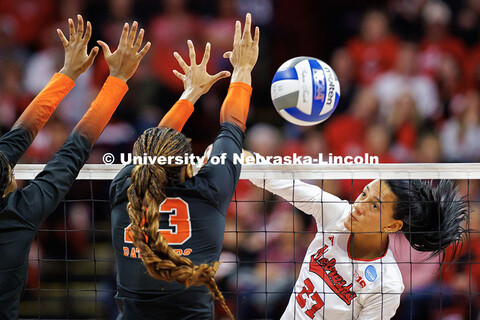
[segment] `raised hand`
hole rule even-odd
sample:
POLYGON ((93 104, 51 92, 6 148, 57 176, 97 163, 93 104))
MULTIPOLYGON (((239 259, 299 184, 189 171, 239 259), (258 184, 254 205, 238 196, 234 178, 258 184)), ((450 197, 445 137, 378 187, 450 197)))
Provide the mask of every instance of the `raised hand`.
POLYGON ((79 75, 86 71, 92 64, 98 52, 99 48, 95 46, 88 55, 87 48, 91 35, 92 28, 90 22, 87 21, 86 30, 84 34, 84 22, 81 15, 77 15, 78 24, 76 31, 73 19, 68 19, 69 31, 69 39, 68 41, 60 29, 56 29, 65 50, 65 60, 63 68, 59 72, 69 77, 75 81, 79 75))
POLYGON ((245 22, 245 26, 242 35, 241 28, 241 22, 236 21, 234 38, 233 49, 234 50, 224 53, 224 58, 228 58, 234 68, 231 82, 240 81, 249 84, 251 83, 251 78, 250 74, 258 59, 259 47, 259 42, 260 32, 258 27, 255 28, 254 38, 252 40, 251 31, 251 14, 247 13, 245 22))
POLYGON ((129 24, 125 22, 117 50, 112 54, 107 44, 102 41, 96 41, 101 46, 110 71, 110 75, 118 78, 126 82, 135 72, 140 62, 148 51, 152 43, 148 42, 140 51, 144 35, 144 28, 140 29, 137 37, 137 33, 138 23, 135 21, 132 25, 131 31, 129 28, 129 24))
POLYGON ((213 84, 219 80, 230 76, 230 72, 226 71, 222 71, 214 75, 210 75, 206 70, 207 64, 209 60, 210 56, 211 47, 210 43, 207 43, 202 61, 198 66, 196 60, 195 48, 192 41, 188 39, 187 43, 189 48, 190 65, 188 65, 178 53, 174 51, 174 55, 185 74, 182 74, 176 70, 172 72, 184 83, 184 92, 181 97, 181 99, 186 99, 194 104, 198 99, 202 95, 209 91, 213 84))

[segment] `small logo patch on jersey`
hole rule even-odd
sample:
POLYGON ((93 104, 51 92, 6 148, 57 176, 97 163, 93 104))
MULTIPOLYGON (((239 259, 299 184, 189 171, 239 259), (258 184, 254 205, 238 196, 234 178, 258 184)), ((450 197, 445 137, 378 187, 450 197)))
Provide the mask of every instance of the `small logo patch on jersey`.
POLYGON ((371 265, 369 265, 365 270, 365 276, 368 281, 373 282, 377 277, 377 273, 375 268, 371 265))

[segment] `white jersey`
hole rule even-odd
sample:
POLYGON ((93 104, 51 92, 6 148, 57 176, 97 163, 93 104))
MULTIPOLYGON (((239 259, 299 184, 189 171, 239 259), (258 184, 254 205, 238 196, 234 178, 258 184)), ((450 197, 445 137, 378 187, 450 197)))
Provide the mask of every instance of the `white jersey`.
POLYGON ((390 248, 383 257, 372 260, 360 260, 351 258, 347 249, 351 234, 344 226, 344 221, 351 212, 351 206, 347 201, 343 201, 337 197, 325 192, 316 186, 304 183, 298 180, 268 180, 250 179, 254 184, 282 197, 304 212, 311 215, 316 219, 317 227, 317 234, 309 246, 298 278, 292 293, 286 310, 282 316, 281 320, 342 319, 390 319, 395 313, 400 301, 400 297, 404 287, 401 274, 390 248))

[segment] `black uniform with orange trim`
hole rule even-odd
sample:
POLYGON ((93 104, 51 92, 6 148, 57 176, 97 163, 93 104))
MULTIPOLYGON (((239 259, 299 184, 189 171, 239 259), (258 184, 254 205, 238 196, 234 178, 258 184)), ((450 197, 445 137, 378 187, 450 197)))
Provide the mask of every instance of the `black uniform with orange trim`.
MULTIPOLYGON (((88 111, 73 131, 63 146, 48 163, 42 172, 25 187, 9 193, 6 197, 1 199, 0 212, 0 319, 18 319, 20 297, 25 287, 28 273, 28 257, 32 241, 40 225, 56 208, 63 199, 89 156, 90 150, 127 90, 126 83, 110 76, 98 96, 88 111)), ((73 81, 64 75, 56 74, 45 88, 29 106, 11 130, 0 139, 0 150, 6 157, 12 168, 29 147, 37 133, 48 119, 58 104, 74 85, 73 81)))
MULTIPOLYGON (((225 155, 224 164, 213 165, 210 161, 192 178, 178 185, 165 187, 166 200, 160 205, 160 230, 173 249, 192 260, 196 265, 218 261, 221 251, 224 232, 226 213, 238 181, 242 164, 234 162, 233 154, 241 154, 244 135, 242 128, 230 121, 221 123, 219 135, 215 139, 210 157, 225 155)), ((157 280, 150 276, 140 258, 141 253, 133 244, 129 231, 130 221, 126 208, 128 203, 127 190, 130 185, 130 178, 134 165, 127 165, 116 177, 112 183, 110 194, 112 210, 112 239, 117 262, 117 293, 116 298, 120 313, 118 319, 213 319, 213 299, 205 285, 186 289, 182 284, 157 280)), ((239 103, 246 106, 247 112, 251 89, 250 85, 236 84, 237 88, 229 89, 236 93, 226 97, 224 105, 239 103)), ((183 124, 179 128, 171 125, 164 119, 159 125, 173 127, 180 131, 183 124)), ((236 108, 230 105, 231 109, 246 109, 240 107, 236 108)))

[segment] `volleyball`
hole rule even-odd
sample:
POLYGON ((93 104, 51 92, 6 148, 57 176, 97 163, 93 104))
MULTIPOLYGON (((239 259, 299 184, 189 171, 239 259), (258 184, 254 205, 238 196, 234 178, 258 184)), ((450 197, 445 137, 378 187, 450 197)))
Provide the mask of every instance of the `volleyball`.
POLYGON ((271 87, 271 97, 274 105, 279 114, 286 120, 294 124, 302 126, 311 126, 322 122, 329 118, 333 113, 338 103, 340 96, 340 85, 337 76, 331 67, 326 63, 321 60, 310 57, 297 57, 289 60, 282 64, 277 71, 274 76, 271 87))

